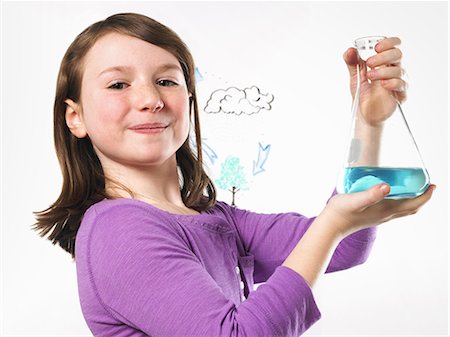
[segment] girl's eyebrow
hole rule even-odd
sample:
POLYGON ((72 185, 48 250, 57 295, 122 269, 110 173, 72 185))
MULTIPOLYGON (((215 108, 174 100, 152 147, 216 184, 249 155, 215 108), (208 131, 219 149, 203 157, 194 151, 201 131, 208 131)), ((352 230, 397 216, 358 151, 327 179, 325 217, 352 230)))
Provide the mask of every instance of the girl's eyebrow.
POLYGON ((179 65, 172 63, 167 63, 158 67, 157 70, 163 70, 161 71, 169 70, 173 69, 178 70, 181 72, 183 72, 179 65))
MULTIPOLYGON (((114 66, 106 69, 100 72, 97 77, 99 77, 107 73, 112 72, 128 72, 132 70, 132 67, 128 66, 114 66)), ((179 65, 172 63, 167 63, 161 65, 157 67, 157 70, 163 71, 173 69, 178 70, 182 73, 182 70, 179 65)))

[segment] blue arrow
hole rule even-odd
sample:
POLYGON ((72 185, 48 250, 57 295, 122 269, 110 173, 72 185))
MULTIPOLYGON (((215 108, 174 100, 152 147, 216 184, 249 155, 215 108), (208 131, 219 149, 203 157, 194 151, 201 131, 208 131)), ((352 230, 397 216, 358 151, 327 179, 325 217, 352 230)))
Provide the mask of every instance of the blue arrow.
POLYGON ((207 155, 211 162, 213 164, 218 157, 214 150, 207 144, 205 142, 206 138, 202 138, 202 147, 203 153, 207 155))
POLYGON ((264 147, 260 142, 259 145, 259 149, 257 162, 253 161, 253 174, 254 176, 265 171, 263 167, 267 161, 271 146, 270 144, 264 147))
POLYGON ((195 77, 197 81, 198 82, 202 81, 204 79, 199 70, 198 67, 195 67, 195 77))
MULTIPOLYGON (((214 150, 207 144, 204 142, 208 139, 205 138, 202 138, 202 150, 203 154, 207 156, 210 160, 213 165, 215 161, 218 157, 214 150)), ((194 138, 195 137, 190 137, 190 139, 191 147, 195 149, 197 148, 196 142, 194 138)))

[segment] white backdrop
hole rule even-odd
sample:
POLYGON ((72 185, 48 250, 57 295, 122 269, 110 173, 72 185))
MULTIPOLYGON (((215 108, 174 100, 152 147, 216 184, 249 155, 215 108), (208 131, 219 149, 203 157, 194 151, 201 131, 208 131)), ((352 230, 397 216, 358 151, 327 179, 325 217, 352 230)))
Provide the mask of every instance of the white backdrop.
MULTIPOLYGON (((347 70, 341 56, 355 38, 368 35, 398 36, 402 38, 403 63, 408 75, 409 97, 403 107, 433 182, 437 187, 433 200, 414 216, 395 220, 381 226, 370 258, 365 264, 350 270, 323 276, 314 291, 323 318, 304 335, 313 336, 423 336, 448 335, 448 152, 448 2, 402 2, 20 2, 4 2, 2 16, 2 89, 1 106, 2 164, 1 256, 2 336, 90 336, 79 306, 76 280, 75 265, 68 254, 29 230, 34 221, 32 211, 44 210, 59 196, 62 180, 53 146, 52 129, 52 108, 58 67, 65 51, 76 35, 89 25, 118 12, 137 12, 150 16, 172 28, 183 38, 193 53, 198 69, 200 108, 204 107, 213 90, 234 87, 242 89, 254 86, 273 97, 270 107, 251 115, 202 113, 203 136, 208 147, 207 164, 212 175, 218 179, 221 165, 229 155, 240 157, 248 180, 248 189, 237 194, 238 207, 265 212, 297 211, 311 217, 319 213, 333 189, 344 157, 351 114, 347 70), (259 158, 260 170, 257 175, 251 166, 259 158)), ((229 192, 219 190, 219 199, 230 202, 229 192)))

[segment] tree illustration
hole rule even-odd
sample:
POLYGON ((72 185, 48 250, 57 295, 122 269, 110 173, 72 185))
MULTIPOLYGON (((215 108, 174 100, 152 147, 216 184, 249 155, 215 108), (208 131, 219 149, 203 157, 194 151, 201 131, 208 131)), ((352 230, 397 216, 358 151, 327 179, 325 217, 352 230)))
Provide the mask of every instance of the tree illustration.
POLYGON ((232 194, 232 200, 231 205, 235 207, 235 194, 239 191, 248 189, 247 181, 245 176, 244 167, 240 165, 240 159, 237 157, 229 156, 221 165, 221 174, 220 178, 216 180, 216 183, 219 188, 230 191, 232 194))

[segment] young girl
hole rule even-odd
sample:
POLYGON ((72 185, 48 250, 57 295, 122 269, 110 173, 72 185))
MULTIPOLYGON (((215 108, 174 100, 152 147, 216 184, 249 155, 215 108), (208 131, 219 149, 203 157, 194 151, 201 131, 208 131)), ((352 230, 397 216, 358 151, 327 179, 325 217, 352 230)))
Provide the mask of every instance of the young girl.
MULTIPOLYGON (((276 214, 260 214, 236 208, 217 201, 214 186, 202 167, 202 151, 193 59, 187 47, 171 29, 143 15, 127 13, 114 15, 87 28, 73 42, 63 58, 58 78, 54 110, 54 140, 64 179, 61 195, 51 207, 37 214, 36 229, 70 253, 76 260, 80 301, 85 319, 94 336, 210 336, 299 336, 321 317, 310 289, 320 274, 354 267, 366 260, 375 237, 375 226, 393 218, 415 213, 431 196, 434 186, 420 197, 404 200, 385 200, 390 187, 382 183, 366 191, 347 195, 333 195, 319 216, 310 219, 296 213, 276 214), (190 148, 189 135, 192 124, 197 146, 195 150, 190 148), (263 284, 253 291, 254 282, 263 284)), ((364 82, 363 99, 381 93, 385 100, 405 100, 405 84, 401 77, 401 53, 395 46, 400 43, 399 38, 387 38, 376 45, 377 54, 366 61, 373 70, 366 75, 374 82, 364 82)), ((356 51, 350 48, 344 55, 351 77, 352 93, 356 82, 356 51)), ((375 117, 379 121, 388 117, 390 111, 379 111, 375 117)), ((367 123, 367 135, 376 126, 367 123)))

